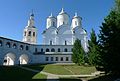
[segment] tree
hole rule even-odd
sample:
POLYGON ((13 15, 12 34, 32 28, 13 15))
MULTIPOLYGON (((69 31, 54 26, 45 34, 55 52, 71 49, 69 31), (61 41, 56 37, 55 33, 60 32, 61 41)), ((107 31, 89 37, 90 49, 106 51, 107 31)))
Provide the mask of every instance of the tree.
MULTIPOLYGON (((105 69, 106 73, 111 73, 120 74, 120 12, 116 9, 115 9, 111 11, 109 15, 105 18, 103 23, 102 24, 100 32, 99 39, 101 47, 101 50, 103 51, 101 51, 103 62, 104 65, 103 65, 105 69)), ((120 7, 120 5, 116 5, 118 4, 115 5, 120 7)), ((120 0, 116 0, 116 2, 118 1, 120 0)), ((118 8, 117 6, 116 8, 118 8)))
POLYGON ((116 1, 115 8, 116 10, 120 12, 120 0, 116 0, 115 3, 116 1))
POLYGON ((99 46, 97 41, 97 37, 94 30, 92 28, 92 31, 90 35, 89 46, 88 59, 90 65, 98 66, 101 61, 100 56, 99 50, 99 46))
POLYGON ((83 47, 82 49, 81 43, 79 39, 76 39, 72 50, 73 54, 72 55, 72 61, 77 64, 79 65, 83 65, 84 63, 84 54, 85 56, 84 52, 83 47))

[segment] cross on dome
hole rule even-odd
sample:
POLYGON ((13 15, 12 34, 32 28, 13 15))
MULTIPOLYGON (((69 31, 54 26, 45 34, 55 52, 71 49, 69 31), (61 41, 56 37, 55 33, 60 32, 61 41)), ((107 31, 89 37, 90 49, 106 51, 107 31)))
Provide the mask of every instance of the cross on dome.
POLYGON ((75 17, 77 17, 78 16, 76 11, 75 13, 75 17))

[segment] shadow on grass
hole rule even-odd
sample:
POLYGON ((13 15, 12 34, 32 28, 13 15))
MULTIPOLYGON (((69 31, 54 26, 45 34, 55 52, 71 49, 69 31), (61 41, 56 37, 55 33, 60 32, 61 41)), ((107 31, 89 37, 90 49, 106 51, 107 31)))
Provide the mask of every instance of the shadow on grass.
POLYGON ((115 81, 118 77, 110 74, 110 75, 99 76, 99 77, 88 80, 89 81, 115 81))
MULTIPOLYGON (((22 69, 16 66, 0 66, 0 81, 45 81, 45 79, 40 79, 42 80, 37 79, 33 79, 31 78, 37 74, 37 72, 34 72, 22 69)), ((41 70, 45 67, 42 67, 38 70, 41 71, 43 71, 41 70)))

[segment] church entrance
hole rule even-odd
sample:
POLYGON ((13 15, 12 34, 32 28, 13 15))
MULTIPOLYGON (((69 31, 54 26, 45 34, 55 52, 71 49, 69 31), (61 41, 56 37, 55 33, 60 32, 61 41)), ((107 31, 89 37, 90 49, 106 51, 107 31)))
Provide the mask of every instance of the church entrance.
POLYGON ((22 54, 19 58, 19 63, 22 64, 28 64, 29 59, 27 54, 22 54))
POLYGON ((3 65, 10 66, 10 65, 14 65, 15 59, 16 58, 15 54, 11 53, 7 53, 4 58, 3 65))

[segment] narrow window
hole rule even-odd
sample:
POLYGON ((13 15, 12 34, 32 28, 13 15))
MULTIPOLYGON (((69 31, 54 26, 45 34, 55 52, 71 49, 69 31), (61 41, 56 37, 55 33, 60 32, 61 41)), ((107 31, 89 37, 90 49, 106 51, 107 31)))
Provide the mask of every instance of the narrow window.
POLYGON ((75 25, 77 25, 77 21, 75 21, 75 25))
POLYGON ((53 22, 53 26, 55 26, 55 22, 53 22))
POLYGON ((60 60, 63 61, 63 57, 62 56, 60 60))
POLYGON ((69 59, 70 58, 66 57, 66 61, 69 61, 69 59))
POLYGON ((35 52, 39 51, 37 49, 37 48, 35 48, 35 52))
POLYGON ((58 57, 56 57, 55 61, 58 61, 58 57))
POLYGON ((50 45, 52 45, 52 41, 50 41, 50 45))
POLYGON ((23 45, 20 45, 20 50, 23 50, 23 45))
POLYGON ((13 48, 16 49, 17 48, 16 44, 13 44, 13 48))
POLYGON ((58 52, 60 52, 60 48, 58 48, 58 52))
POLYGON ((9 49, 10 47, 10 42, 7 42, 6 45, 9 49))
POLYGON ((26 50, 29 50, 29 48, 30 47, 26 46, 26 50))
POLYGON ((24 36, 26 36, 26 30, 24 33, 24 36))
POLYGON ((43 52, 43 48, 41 48, 41 52, 43 52))
POLYGON ((35 32, 33 32, 33 36, 35 37, 35 32))
POLYGON ((65 41, 65 45, 67 45, 67 41, 65 41))
POLYGON ((64 52, 67 52, 68 51, 66 47, 64 50, 64 52))
POLYGON ((49 52, 49 49, 47 47, 46 52, 49 52))
POLYGON ((55 49, 53 48, 52 47, 51 52, 55 52, 55 49))
POLYGON ((53 61, 53 57, 51 57, 51 61, 53 61))
POLYGON ((49 61, 49 57, 46 57, 46 61, 49 61))
POLYGON ((31 31, 29 31, 28 36, 31 36, 31 31))

